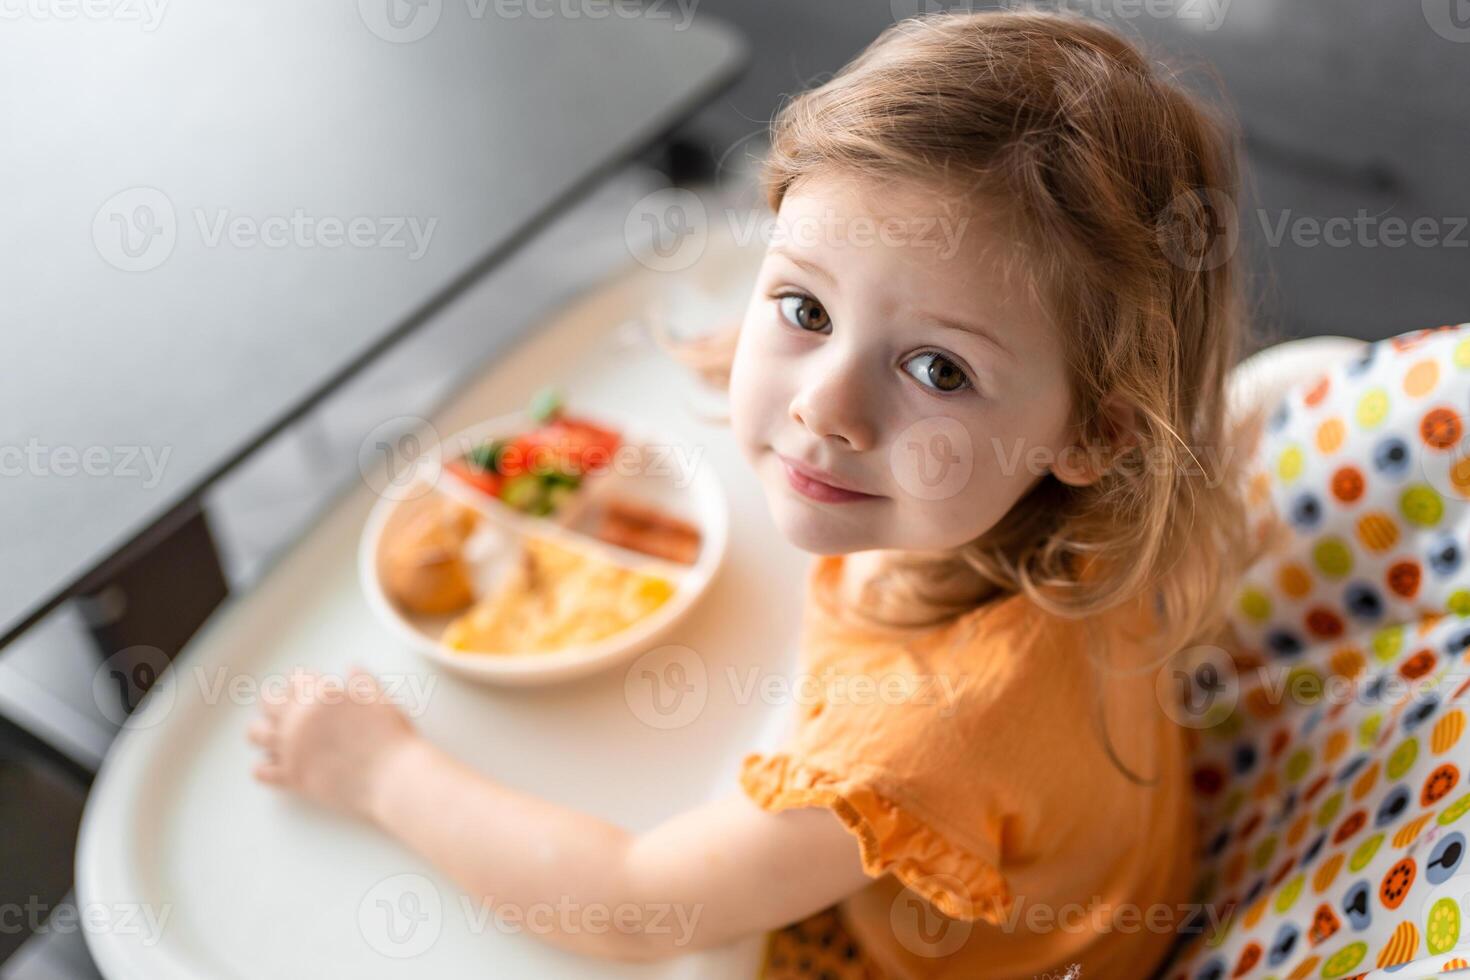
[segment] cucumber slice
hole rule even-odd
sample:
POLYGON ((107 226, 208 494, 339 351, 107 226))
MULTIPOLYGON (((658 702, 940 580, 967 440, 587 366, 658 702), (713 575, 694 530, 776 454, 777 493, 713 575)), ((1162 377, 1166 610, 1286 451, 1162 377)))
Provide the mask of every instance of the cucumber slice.
POLYGON ((560 508, 575 492, 576 488, 563 483, 557 483, 547 486, 546 498, 551 512, 560 508))
POLYGON ((466 457, 472 465, 484 471, 498 472, 499 460, 509 442, 504 439, 496 439, 476 447, 466 457))
POLYGON ((545 498, 544 488, 540 478, 532 474, 521 474, 508 479, 501 488, 500 497, 506 504, 523 511, 532 511, 539 501, 545 498))

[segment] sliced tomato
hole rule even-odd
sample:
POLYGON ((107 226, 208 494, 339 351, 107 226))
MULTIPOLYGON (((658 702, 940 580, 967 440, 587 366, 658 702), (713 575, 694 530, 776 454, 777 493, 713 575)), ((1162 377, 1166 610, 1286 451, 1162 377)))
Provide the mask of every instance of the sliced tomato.
POLYGON ((575 472, 591 472, 610 466, 613 456, 622 443, 621 435, 617 432, 583 420, 562 417, 546 428, 554 430, 553 441, 559 452, 563 452, 575 472))
POLYGON ((609 465, 622 440, 618 432, 584 421, 563 417, 514 439, 501 454, 497 468, 502 476, 509 477, 528 472, 540 474, 549 472, 587 473, 602 469, 609 465))
POLYGON ((463 459, 456 459, 447 464, 447 468, 463 481, 490 496, 498 497, 502 484, 502 477, 494 472, 471 465, 463 459))

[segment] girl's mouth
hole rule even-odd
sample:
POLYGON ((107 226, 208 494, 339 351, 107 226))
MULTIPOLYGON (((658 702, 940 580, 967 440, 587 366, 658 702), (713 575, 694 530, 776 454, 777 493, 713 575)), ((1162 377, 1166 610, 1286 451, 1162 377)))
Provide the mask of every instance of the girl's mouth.
POLYGON ((832 484, 825 481, 833 478, 829 475, 778 453, 777 456, 781 463, 789 484, 799 493, 815 501, 826 503, 841 503, 881 499, 878 495, 865 493, 832 484))

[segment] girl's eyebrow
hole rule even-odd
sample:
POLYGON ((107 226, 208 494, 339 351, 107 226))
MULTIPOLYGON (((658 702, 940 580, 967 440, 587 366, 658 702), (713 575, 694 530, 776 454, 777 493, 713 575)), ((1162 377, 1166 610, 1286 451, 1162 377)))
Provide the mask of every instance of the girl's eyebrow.
POLYGON ((770 250, 771 254, 779 255, 809 272, 827 280, 831 284, 835 284, 835 278, 818 264, 813 261, 799 257, 783 247, 778 245, 770 250))
POLYGON ((921 312, 916 314, 919 318, 927 321, 938 327, 970 334, 978 337, 1004 355, 1015 361, 1015 354, 1001 342, 995 333, 978 324, 960 322, 944 317, 921 312))

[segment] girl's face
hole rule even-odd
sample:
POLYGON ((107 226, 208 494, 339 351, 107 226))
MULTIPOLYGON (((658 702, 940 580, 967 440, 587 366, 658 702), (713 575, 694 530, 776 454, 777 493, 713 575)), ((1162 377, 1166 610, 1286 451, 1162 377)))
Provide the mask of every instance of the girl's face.
POLYGON ((969 542, 991 528, 1049 471, 1070 483, 1080 482, 1066 369, 1058 340, 1035 296, 1004 283, 999 258, 1010 245, 982 219, 947 216, 923 190, 819 178, 801 180, 784 198, 738 341, 730 385, 733 431, 760 478, 775 520, 792 543, 812 553, 835 554, 874 549, 947 550, 969 542))

